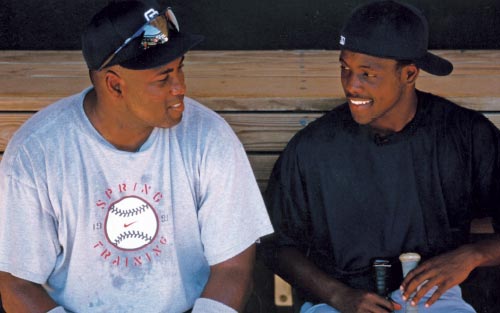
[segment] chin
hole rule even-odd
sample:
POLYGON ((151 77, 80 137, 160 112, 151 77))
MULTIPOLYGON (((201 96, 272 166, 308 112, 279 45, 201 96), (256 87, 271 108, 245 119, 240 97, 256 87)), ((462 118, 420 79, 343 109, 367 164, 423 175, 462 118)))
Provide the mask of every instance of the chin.
POLYGON ((171 128, 177 125, 181 122, 182 118, 182 117, 179 118, 174 120, 170 119, 169 120, 162 123, 156 126, 159 128, 168 129, 166 128, 171 128))
POLYGON ((363 125, 367 125, 371 123, 373 121, 367 118, 364 118, 357 116, 351 114, 352 117, 354 121, 358 124, 363 125))

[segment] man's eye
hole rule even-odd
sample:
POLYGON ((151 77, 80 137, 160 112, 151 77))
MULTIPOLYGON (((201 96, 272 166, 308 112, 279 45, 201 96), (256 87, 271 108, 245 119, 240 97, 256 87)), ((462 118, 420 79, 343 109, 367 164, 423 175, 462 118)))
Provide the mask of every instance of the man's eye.
POLYGON ((365 77, 374 78, 376 77, 376 74, 368 73, 365 72, 364 75, 365 77))

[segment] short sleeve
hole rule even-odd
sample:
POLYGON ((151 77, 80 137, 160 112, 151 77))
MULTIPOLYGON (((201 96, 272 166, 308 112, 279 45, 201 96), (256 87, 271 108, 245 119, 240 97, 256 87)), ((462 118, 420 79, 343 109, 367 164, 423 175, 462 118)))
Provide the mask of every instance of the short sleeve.
POLYGON ((300 165, 294 142, 290 142, 279 158, 274 166, 265 194, 265 201, 274 227, 276 231, 274 238, 274 243, 279 246, 293 246, 305 252, 309 244, 311 231, 309 227, 310 214, 308 208, 304 183, 301 178, 300 165))
POLYGON ((57 236, 57 222, 55 217, 50 213, 49 202, 43 189, 39 189, 35 182, 34 175, 27 157, 18 156, 15 160, 6 155, 0 167, 0 270, 26 280, 41 284, 45 283, 51 272, 53 271, 57 256, 60 251, 57 236))
POLYGON ((210 265, 219 263, 237 255, 256 242, 259 238, 273 232, 272 227, 259 189, 248 159, 242 145, 234 134, 229 131, 218 136, 217 140, 209 142, 201 162, 200 177, 200 205, 198 216, 202 240, 206 257, 210 265))

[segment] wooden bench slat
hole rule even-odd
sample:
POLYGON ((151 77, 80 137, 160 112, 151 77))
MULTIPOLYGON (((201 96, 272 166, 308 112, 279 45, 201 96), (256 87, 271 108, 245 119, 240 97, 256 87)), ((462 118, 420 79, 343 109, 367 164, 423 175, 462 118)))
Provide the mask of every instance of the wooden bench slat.
MULTIPOLYGON (((187 78, 188 89, 188 95, 196 99, 211 98, 247 99, 277 98, 322 99, 332 99, 337 102, 345 97, 338 78, 318 77, 314 78, 308 77, 301 78, 297 77, 280 77, 279 79, 270 77, 256 78, 251 77, 217 78, 187 78)), ((38 78, 25 78, 18 80, 5 78, 0 78, 0 110, 26 110, 19 106, 32 100, 36 103, 38 98, 60 98, 74 94, 89 86, 88 78, 84 77, 38 78), (9 102, 13 98, 19 98, 24 100, 14 106, 9 102)), ((494 99, 500 99, 500 88, 494 88, 490 86, 500 86, 500 76, 484 75, 480 77, 462 76, 456 76, 452 78, 434 77, 419 78, 417 85, 420 89, 455 100, 459 103, 469 103, 474 106, 477 100, 480 106, 495 105, 494 99)), ((252 106, 247 109, 258 110, 270 110, 265 106, 252 106)), ((252 105, 252 100, 246 102, 252 105)), ((498 109, 498 103, 496 103, 495 109, 498 109)))
POLYGON ((251 165, 256 179, 263 188, 266 185, 274 165, 279 156, 279 153, 261 155, 263 154, 255 154, 249 153, 248 156, 251 165))
MULTIPOLYGON (((284 50, 210 51, 195 51, 189 51, 187 61, 196 64, 197 72, 213 76, 217 75, 224 68, 223 75, 229 70, 230 72, 251 73, 257 76, 269 72, 271 76, 275 73, 281 73, 307 66, 311 69, 317 69, 321 76, 325 75, 325 69, 338 69, 339 50, 284 50), (268 66, 255 66, 257 65, 270 65, 268 66)), ((64 71, 64 67, 54 65, 77 66, 86 67, 80 51, 66 50, 31 50, 1 50, 0 55, 0 65, 14 64, 18 66, 27 64, 36 65, 49 64, 52 71, 64 71)), ((455 65, 455 73, 464 70, 477 73, 488 72, 496 72, 500 67, 500 50, 433 50, 432 52, 448 59, 455 65)), ((294 71, 297 76, 301 72, 294 71)))
MULTIPOLYGON (((274 97, 250 98, 244 98, 228 97, 224 98, 210 97, 196 97, 195 99, 212 109, 218 111, 321 111, 328 111, 345 102, 345 98, 327 98, 305 97, 283 98, 274 97)), ((28 96, 0 96, 0 111, 37 111, 62 98, 55 96, 38 96, 34 97, 28 96)), ((498 111, 500 103, 498 97, 485 97, 448 97, 448 99, 462 106, 479 111, 498 111)))
MULTIPOLYGON (((188 82, 188 95, 216 110, 326 110, 343 101, 343 93, 339 80, 338 51, 293 50, 295 51, 192 51, 188 53, 185 70, 188 82)), ((37 110, 58 99, 78 92, 90 84, 84 62, 80 51, 0 51, 0 101, 0 111, 16 111, 37 110)), ((498 110, 500 94, 500 88, 490 88, 500 85, 500 50, 489 50, 455 51, 433 51, 451 60, 455 65, 455 72, 449 77, 436 77, 422 72, 418 82, 419 88, 447 97, 461 105, 470 106, 474 109, 489 111, 498 110)))
MULTIPOLYGON (((280 152, 296 132, 323 114, 324 113, 280 113, 276 112, 262 113, 236 113, 220 112, 221 116, 229 123, 245 147, 247 152, 280 152)), ((29 118, 33 113, 0 113, 0 151, 4 151, 7 144, 13 134, 21 124, 29 118)), ((497 127, 500 127, 500 113, 488 113, 484 115, 489 118, 497 127)))

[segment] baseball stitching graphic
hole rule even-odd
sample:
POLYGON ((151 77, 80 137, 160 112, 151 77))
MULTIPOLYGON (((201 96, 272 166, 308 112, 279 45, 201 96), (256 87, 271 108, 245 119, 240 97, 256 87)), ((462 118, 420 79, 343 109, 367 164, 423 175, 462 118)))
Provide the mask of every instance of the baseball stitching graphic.
POLYGON ((109 241, 118 248, 124 250, 134 250, 139 249, 147 245, 153 241, 157 233, 158 227, 158 218, 154 208, 148 203, 142 199, 134 196, 125 197, 111 205, 106 216, 105 231, 107 237, 109 241))

